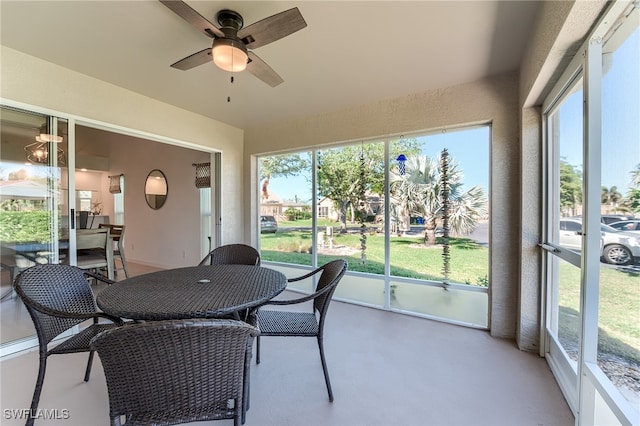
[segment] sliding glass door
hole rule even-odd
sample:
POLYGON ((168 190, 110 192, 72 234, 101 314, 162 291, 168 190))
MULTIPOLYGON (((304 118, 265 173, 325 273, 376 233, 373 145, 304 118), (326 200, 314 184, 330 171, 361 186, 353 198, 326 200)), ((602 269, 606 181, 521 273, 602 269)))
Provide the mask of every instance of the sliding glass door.
POLYGON ((580 351, 581 309, 581 273, 583 238, 582 214, 583 210, 583 162, 582 155, 583 133, 583 81, 580 68, 577 76, 573 77, 557 102, 548 112, 546 121, 548 138, 551 147, 548 160, 551 165, 550 176, 549 216, 547 245, 554 247, 549 251, 547 266, 549 289, 549 305, 547 331, 549 338, 549 353, 547 358, 566 380, 561 382, 564 392, 574 396, 568 399, 570 403, 575 400, 577 389, 577 368, 580 351))
POLYGON ((20 271, 37 264, 58 263, 68 255, 69 242, 68 238, 67 193, 69 175, 67 167, 68 151, 68 131, 66 121, 50 116, 2 107, 1 123, 0 180, 0 228, 1 270, 0 279, 1 293, 0 350, 3 355, 9 345, 21 349, 33 339, 35 332, 27 312, 13 290, 12 281, 20 271))
MULTIPOLYGON (((36 345, 35 334, 30 317, 12 289, 13 278, 22 270, 36 264, 51 263, 64 263, 97 270, 118 280, 126 278, 122 265, 126 258, 128 273, 134 275, 151 269, 198 264, 205 252, 221 243, 220 185, 221 155, 208 150, 204 151, 154 140, 133 129, 110 130, 110 124, 91 122, 35 107, 27 107, 9 101, 0 106, 0 138, 2 145, 0 152, 0 245, 1 249, 0 356, 36 345), (144 199, 145 180, 150 170, 160 168, 168 175, 172 195, 160 211, 151 210, 144 199), (202 197, 194 189, 191 165, 212 162, 211 188, 200 189, 202 197), (102 224, 121 225, 121 234, 119 244, 106 244, 99 235, 94 238, 102 224), (175 235, 169 239, 184 238, 184 247, 171 254, 162 249, 167 233, 153 234, 149 229, 166 229, 175 235), (108 251, 95 250, 97 238, 99 247, 119 249, 120 253, 114 260, 107 259, 108 251), (179 227, 172 226, 176 217, 191 218, 179 227)), ((103 287, 92 283, 94 293, 103 287)))
POLYGON ((546 339, 545 355, 576 417, 576 424, 640 425, 640 261, 640 234, 633 228, 640 219, 640 62, 640 13, 636 3, 614 2, 585 42, 543 105, 547 154, 546 169, 546 238, 544 243, 547 304, 545 335, 546 339))

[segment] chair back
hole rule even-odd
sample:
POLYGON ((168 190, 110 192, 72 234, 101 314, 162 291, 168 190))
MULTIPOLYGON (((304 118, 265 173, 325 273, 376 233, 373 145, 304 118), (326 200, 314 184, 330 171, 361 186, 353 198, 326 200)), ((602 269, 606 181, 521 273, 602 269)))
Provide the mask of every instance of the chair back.
POLYGON ((63 332, 86 320, 74 318, 60 318, 54 314, 60 312, 83 313, 94 313, 97 309, 92 290, 82 270, 74 266, 53 264, 43 264, 34 266, 23 271, 16 277, 15 290, 22 300, 31 316, 41 345, 45 345, 63 332))
POLYGON ((113 279, 114 255, 113 241, 110 237, 110 228, 97 228, 95 229, 78 230, 76 233, 76 246, 78 250, 77 265, 83 269, 93 269, 106 267, 108 272, 107 274, 109 279, 113 279))
POLYGON ((125 225, 105 224, 99 224, 99 228, 108 228, 110 233, 110 237, 115 241, 120 241, 120 239, 124 237, 123 236, 125 229, 125 225))
POLYGON ((243 244, 229 244, 218 247, 212 251, 200 262, 199 266, 206 265, 222 265, 229 264, 252 265, 260 265, 260 254, 254 247, 243 244))
POLYGON ((317 284, 316 291, 317 292, 331 286, 332 288, 315 298, 313 302, 314 310, 319 312, 322 320, 327 310, 333 294, 337 286, 347 269, 347 261, 340 259, 338 259, 321 266, 322 272, 317 284))
POLYGON ((122 416, 131 416, 131 424, 171 424, 190 421, 236 418, 242 411, 243 373, 248 340, 259 333, 257 329, 241 321, 213 319, 191 319, 162 321, 131 324, 101 333, 92 340, 91 348, 97 350, 103 365, 107 384, 111 419, 122 416))
POLYGON ((77 230, 76 233, 76 246, 78 250, 85 249, 93 249, 95 248, 106 249, 109 240, 110 234, 110 228, 99 228, 95 229, 77 230))
POLYGON ((124 250, 124 239, 125 225, 107 224, 99 224, 99 228, 109 228, 109 236, 114 243, 115 241, 115 249, 114 254, 121 256, 123 256, 124 250))

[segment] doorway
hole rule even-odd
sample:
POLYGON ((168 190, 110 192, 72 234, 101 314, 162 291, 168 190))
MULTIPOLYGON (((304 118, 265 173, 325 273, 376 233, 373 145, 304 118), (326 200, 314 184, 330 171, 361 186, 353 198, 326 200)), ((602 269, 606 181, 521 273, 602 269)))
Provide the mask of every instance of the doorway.
MULTIPOLYGON (((2 249, 2 262, 0 273, 2 329, 0 335, 0 356, 36 345, 35 333, 29 316, 12 289, 12 281, 20 271, 37 263, 76 263, 76 229, 95 230, 102 224, 126 224, 126 236, 122 246, 128 261, 139 265, 138 271, 196 265, 218 230, 211 221, 218 216, 218 192, 214 190, 208 198, 201 197, 202 189, 196 187, 193 164, 211 162, 221 154, 164 143, 137 135, 134 130, 126 134, 120 129, 114 130, 105 125, 100 128, 72 118, 67 119, 1 105, 0 198, 0 245, 2 249), (161 208, 151 209, 145 199, 145 180, 153 169, 159 169, 166 175, 168 190, 165 203, 161 208), (209 202, 208 210, 200 205, 209 202)), ((124 279, 124 272, 116 270, 114 279, 124 279)))

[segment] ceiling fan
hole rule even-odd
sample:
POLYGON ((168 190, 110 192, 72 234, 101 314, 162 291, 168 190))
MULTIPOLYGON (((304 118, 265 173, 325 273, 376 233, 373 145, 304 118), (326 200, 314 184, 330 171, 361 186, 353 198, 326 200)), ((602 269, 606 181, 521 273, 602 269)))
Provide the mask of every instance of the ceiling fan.
POLYGON ((239 13, 227 9, 219 11, 216 16, 219 28, 214 25, 187 4, 180 0, 158 0, 163 4, 198 30, 213 39, 212 47, 197 52, 174 63, 170 66, 184 71, 206 63, 212 60, 221 69, 232 72, 239 72, 245 69, 272 87, 279 85, 284 81, 277 73, 251 50, 276 41, 308 26, 297 8, 293 8, 263 19, 244 28, 243 17, 239 13))

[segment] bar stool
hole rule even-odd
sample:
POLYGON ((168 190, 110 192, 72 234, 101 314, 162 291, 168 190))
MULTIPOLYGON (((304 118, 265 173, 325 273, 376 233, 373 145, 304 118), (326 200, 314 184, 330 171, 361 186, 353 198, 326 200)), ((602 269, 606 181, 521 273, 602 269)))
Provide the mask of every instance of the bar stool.
POLYGON ((128 277, 128 273, 124 251, 123 240, 124 242, 124 237, 125 225, 103 224, 99 224, 99 227, 102 228, 106 227, 110 228, 110 235, 112 239, 116 244, 116 246, 113 252, 114 258, 114 271, 117 275, 117 270, 123 270, 127 279, 128 277), (116 262, 116 258, 120 259, 121 266, 122 267, 118 268, 116 262))

